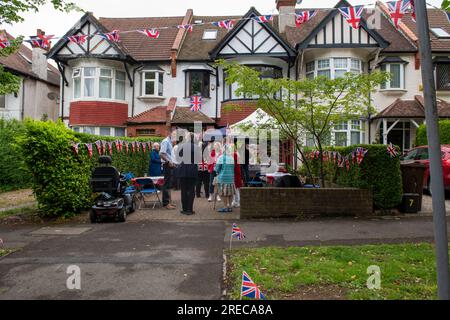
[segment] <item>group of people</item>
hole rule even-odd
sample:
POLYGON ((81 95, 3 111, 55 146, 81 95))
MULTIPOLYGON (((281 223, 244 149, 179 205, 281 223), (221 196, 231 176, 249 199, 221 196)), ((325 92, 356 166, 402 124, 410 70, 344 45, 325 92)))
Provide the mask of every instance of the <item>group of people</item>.
POLYGON ((193 208, 195 197, 201 198, 202 185, 205 195, 209 202, 216 201, 223 201, 224 206, 217 211, 221 213, 229 213, 240 206, 240 189, 248 179, 248 173, 249 155, 248 146, 245 146, 245 151, 242 155, 243 159, 239 155, 234 141, 220 142, 213 139, 203 142, 203 137, 187 132, 181 136, 175 130, 159 144, 153 144, 149 169, 150 176, 164 176, 164 184, 162 188, 162 199, 163 207, 169 210, 175 210, 178 206, 171 200, 171 190, 174 185, 174 181, 178 181, 181 191, 181 198, 182 208, 180 213, 186 215, 196 214, 193 208))

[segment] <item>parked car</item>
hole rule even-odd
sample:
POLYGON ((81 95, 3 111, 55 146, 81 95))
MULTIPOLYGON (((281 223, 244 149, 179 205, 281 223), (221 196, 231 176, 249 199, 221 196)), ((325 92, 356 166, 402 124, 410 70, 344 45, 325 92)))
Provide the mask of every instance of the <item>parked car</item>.
MULTIPOLYGON (((431 193, 430 185, 431 187, 430 175, 429 162, 429 150, 428 146, 420 146, 410 150, 404 155, 401 158, 402 163, 412 163, 410 162, 420 163, 426 166, 426 169, 424 177, 424 189, 431 193)), ((450 145, 442 145, 441 148, 442 162, 443 166, 444 184, 446 190, 450 190, 450 145)))

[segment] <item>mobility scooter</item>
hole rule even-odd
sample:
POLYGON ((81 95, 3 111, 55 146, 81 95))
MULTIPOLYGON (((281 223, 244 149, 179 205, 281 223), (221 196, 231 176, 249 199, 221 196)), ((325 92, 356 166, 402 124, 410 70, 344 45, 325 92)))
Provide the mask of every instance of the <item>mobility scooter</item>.
POLYGON ((93 192, 98 194, 95 199, 90 212, 90 219, 91 223, 95 223, 105 217, 113 218, 119 222, 125 222, 128 213, 133 213, 136 209, 136 190, 132 187, 127 187, 127 183, 125 177, 121 175, 117 169, 111 165, 113 160, 108 156, 100 156, 99 161, 100 166, 95 168, 92 173, 91 182, 93 192))

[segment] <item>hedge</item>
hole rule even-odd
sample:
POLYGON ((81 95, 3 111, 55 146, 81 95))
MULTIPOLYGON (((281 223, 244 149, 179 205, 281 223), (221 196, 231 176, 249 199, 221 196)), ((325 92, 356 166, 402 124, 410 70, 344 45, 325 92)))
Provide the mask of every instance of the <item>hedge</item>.
MULTIPOLYGON (((25 133, 17 139, 28 169, 32 175, 32 186, 40 211, 43 216, 55 217, 59 216, 68 217, 87 209, 92 203, 92 193, 89 181, 93 167, 97 165, 99 156, 94 143, 99 140, 112 142, 120 138, 114 137, 97 136, 75 133, 69 129, 61 122, 25 120, 25 133), (93 143, 93 154, 91 159, 84 143, 93 143), (73 147, 73 143, 80 143, 77 154, 73 147)), ((129 153, 117 151, 114 144, 112 157, 113 163, 121 172, 131 172, 139 176, 147 172, 149 163, 149 150, 132 153, 131 148, 129 153)), ((133 139, 121 137, 120 140, 129 142, 138 141, 149 141, 149 139, 133 139)))
MULTIPOLYGON (((350 163, 350 168, 348 172, 345 163, 343 168, 339 167, 334 161, 324 161, 324 170, 326 175, 326 179, 344 187, 351 187, 372 190, 374 199, 374 207, 378 209, 389 209, 397 207, 401 203, 403 194, 402 177, 400 167, 400 158, 390 158, 387 152, 387 147, 384 145, 356 145, 348 147, 331 147, 325 150, 330 151, 338 152, 344 157, 349 155, 350 163), (367 150, 366 156, 360 165, 352 161, 351 153, 359 147, 361 147, 367 150)), ((312 169, 314 174, 318 174, 318 165, 319 159, 310 160, 312 169)))
POLYGON ((15 120, 8 120, 0 118, 0 192, 8 191, 27 188, 31 185, 31 175, 28 171, 21 153, 14 141, 15 137, 22 135, 25 131, 25 128, 22 122, 15 120))
MULTIPOLYGON (((439 123, 440 140, 441 144, 450 144, 450 120, 440 120, 439 123)), ((421 146, 426 145, 428 144, 427 139, 427 129, 425 124, 423 124, 417 129, 416 140, 416 146, 421 146)))

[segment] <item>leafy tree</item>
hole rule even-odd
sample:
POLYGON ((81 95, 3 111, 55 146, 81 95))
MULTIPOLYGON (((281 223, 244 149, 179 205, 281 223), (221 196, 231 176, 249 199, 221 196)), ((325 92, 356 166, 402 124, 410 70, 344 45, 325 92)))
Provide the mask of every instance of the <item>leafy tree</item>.
POLYGON ((272 126, 279 128, 281 135, 293 141, 299 153, 299 158, 305 165, 311 178, 311 171, 303 150, 302 140, 307 134, 313 138, 315 145, 319 152, 321 185, 324 185, 323 154, 324 147, 330 143, 330 136, 333 126, 348 120, 366 118, 369 113, 373 113, 371 102, 370 93, 375 91, 376 87, 390 78, 388 73, 376 72, 368 74, 358 74, 348 73, 343 77, 335 79, 329 79, 325 77, 318 77, 314 79, 302 79, 297 81, 285 78, 277 79, 261 78, 259 72, 250 67, 228 62, 222 60, 217 63, 223 67, 227 74, 227 83, 235 83, 239 86, 235 94, 245 96, 259 96, 258 107, 271 116, 272 126))
POLYGON ((441 7, 443 10, 450 11, 450 0, 444 0, 442 3, 441 7))
MULTIPOLYGON (((1 2, 0 9, 0 24, 11 24, 24 21, 23 14, 30 11, 38 12, 40 7, 48 3, 52 4, 55 9, 61 11, 81 10, 75 3, 62 0, 5 0, 1 2)), ((20 78, 7 71, 0 65, 0 95, 5 95, 11 93, 17 93, 20 88, 20 78)), ((6 57, 14 53, 19 49, 24 37, 19 37, 13 40, 9 40, 11 46, 0 50, 0 57, 6 57)))

